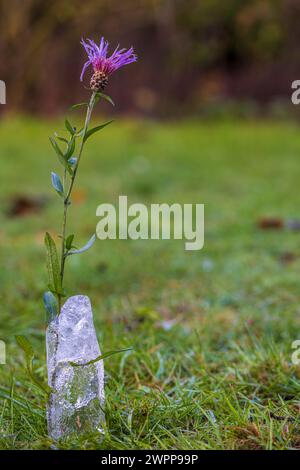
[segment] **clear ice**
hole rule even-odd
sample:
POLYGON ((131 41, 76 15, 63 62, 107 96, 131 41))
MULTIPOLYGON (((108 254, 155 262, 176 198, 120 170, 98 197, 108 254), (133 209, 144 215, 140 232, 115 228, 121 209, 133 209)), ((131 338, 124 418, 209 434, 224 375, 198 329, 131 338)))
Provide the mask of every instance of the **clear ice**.
POLYGON ((59 316, 48 325, 46 335, 48 382, 53 391, 50 396, 47 412, 48 430, 49 435, 52 439, 56 440, 80 433, 98 432, 103 435, 103 427, 105 420, 103 409, 105 397, 104 392, 104 369, 102 360, 89 365, 75 367, 70 363, 84 364, 97 358, 101 355, 94 326, 91 304, 88 296, 78 295, 68 299, 64 305, 59 316))

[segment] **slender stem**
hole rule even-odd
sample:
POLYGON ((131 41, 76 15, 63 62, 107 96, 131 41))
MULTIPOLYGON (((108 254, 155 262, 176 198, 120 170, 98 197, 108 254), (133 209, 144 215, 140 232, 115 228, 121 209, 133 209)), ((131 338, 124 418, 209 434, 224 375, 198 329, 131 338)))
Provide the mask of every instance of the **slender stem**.
MULTIPOLYGON (((81 141, 79 151, 75 168, 71 177, 70 185, 64 200, 64 207, 62 227, 62 232, 61 255, 61 268, 60 272, 61 286, 63 291, 64 274, 66 255, 65 242, 66 238, 67 218, 68 208, 70 204, 70 199, 72 192, 78 169, 84 146, 85 142, 86 133, 87 133, 92 113, 95 103, 96 96, 97 92, 93 92, 88 105, 86 114, 84 127, 82 133, 81 141)), ((61 310, 62 299, 62 295, 59 295, 58 298, 59 310, 59 314, 61 310)), ((64 178, 64 186, 65 188, 66 175, 66 171, 65 169, 64 178)))
MULTIPOLYGON (((64 257, 65 247, 66 226, 67 216, 67 207, 64 201, 63 223, 62 221, 62 223, 61 252, 61 272, 60 270, 61 284, 63 281, 64 265, 65 255, 64 257)), ((59 313, 61 310, 61 306, 62 296, 60 293, 58 296, 58 301, 59 313)), ((67 172, 65 168, 63 178, 63 188, 65 188, 67 172)))
POLYGON ((72 191, 76 176, 80 161, 85 141, 85 137, 87 132, 93 109, 95 102, 96 94, 98 93, 94 92, 93 92, 88 105, 87 111, 84 128, 83 130, 81 142, 79 151, 78 156, 77 163, 72 176, 70 185, 69 190, 66 197, 66 201, 69 202, 69 199, 72 191))

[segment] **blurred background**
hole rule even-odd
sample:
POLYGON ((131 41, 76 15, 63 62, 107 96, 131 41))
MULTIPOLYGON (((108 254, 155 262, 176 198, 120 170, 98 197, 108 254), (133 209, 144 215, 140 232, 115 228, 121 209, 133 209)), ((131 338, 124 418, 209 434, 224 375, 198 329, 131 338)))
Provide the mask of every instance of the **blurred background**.
MULTIPOLYGON (((139 64, 111 78, 110 91, 118 103, 118 112, 157 117, 169 117, 234 112, 242 114, 275 114, 287 112, 291 81, 296 78, 300 68, 300 32, 298 20, 300 12, 299 0, 166 0, 87 0, 50 0, 1 0, 0 29, 0 78, 7 82, 9 97, 7 109, 46 115, 52 115, 65 109, 66 105, 83 95, 79 77, 85 54, 79 43, 82 36, 98 40, 102 34, 108 39, 112 47, 119 43, 125 47, 134 45, 139 57, 139 64)), ((294 107, 290 112, 297 112, 294 107)))

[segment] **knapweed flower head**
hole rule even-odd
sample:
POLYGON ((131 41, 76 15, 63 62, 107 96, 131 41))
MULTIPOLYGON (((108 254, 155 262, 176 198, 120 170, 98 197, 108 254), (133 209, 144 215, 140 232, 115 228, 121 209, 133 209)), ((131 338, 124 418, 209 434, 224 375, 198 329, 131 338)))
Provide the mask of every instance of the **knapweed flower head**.
POLYGON ((108 57, 108 49, 109 43, 102 37, 98 46, 93 40, 89 39, 86 40, 82 39, 81 42, 88 56, 88 61, 84 64, 80 78, 81 82, 87 69, 91 65, 94 72, 90 81, 90 86, 93 91, 99 91, 104 89, 108 82, 108 78, 113 72, 122 67, 136 61, 137 57, 132 46, 129 50, 116 48, 110 57, 108 57))

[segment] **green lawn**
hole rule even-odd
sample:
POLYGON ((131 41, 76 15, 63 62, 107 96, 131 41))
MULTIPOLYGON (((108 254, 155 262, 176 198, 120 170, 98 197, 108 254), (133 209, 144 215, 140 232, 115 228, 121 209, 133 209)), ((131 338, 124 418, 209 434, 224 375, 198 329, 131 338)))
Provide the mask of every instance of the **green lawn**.
MULTIPOLYGON (((257 229, 257 220, 264 216, 277 216, 286 219, 299 217, 300 198, 299 183, 300 133, 296 125, 273 123, 199 123, 163 124, 117 121, 87 144, 76 187, 76 200, 71 207, 69 232, 76 231, 78 245, 83 244, 95 230, 97 205, 103 202, 116 203, 120 194, 128 195, 129 202, 196 202, 205 204, 205 245, 203 251, 185 252, 183 241, 98 241, 88 253, 70 258, 66 273, 68 294, 88 294, 92 301, 99 340, 103 351, 131 347, 133 351, 106 359, 107 433, 100 446, 95 436, 62 444, 62 448, 149 449, 275 449, 300 448, 299 425, 300 366, 291 364, 291 343, 300 337, 300 265, 299 232, 288 230, 267 231, 257 229), (171 329, 166 329, 169 320, 175 320, 171 329)), ((0 447, 4 449, 45 449, 51 446, 46 430, 44 397, 29 380, 24 370, 24 358, 13 337, 17 334, 27 335, 37 352, 36 372, 45 378, 45 315, 41 299, 47 283, 43 239, 45 230, 57 235, 61 222, 61 204, 50 186, 50 169, 59 169, 47 137, 64 123, 14 119, 0 122, 1 254, 0 286, 1 292, 0 337, 7 345, 7 365, 0 365, 0 447), (17 194, 49 198, 41 213, 18 217, 7 216, 11 200, 17 194)))

